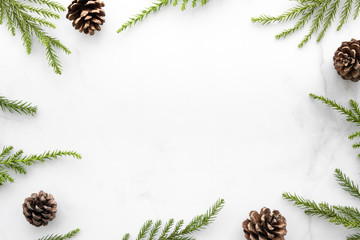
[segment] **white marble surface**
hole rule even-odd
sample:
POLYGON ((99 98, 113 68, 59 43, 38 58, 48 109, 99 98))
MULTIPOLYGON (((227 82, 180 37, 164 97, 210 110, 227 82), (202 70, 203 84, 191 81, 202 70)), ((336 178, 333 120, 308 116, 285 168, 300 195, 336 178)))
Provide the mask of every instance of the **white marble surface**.
MULTIPOLYGON (((284 0, 213 0, 205 7, 182 12, 178 8, 168 7, 122 34, 116 34, 117 28, 130 16, 150 4, 151 0, 106 0, 107 21, 102 31, 91 37, 75 32, 63 13, 54 33, 73 53, 69 56, 61 54, 64 71, 62 76, 55 75, 45 61, 43 49, 36 43, 30 56, 26 55, 19 36, 15 39, 1 25, 0 94, 13 99, 25 99, 39 106, 39 112, 36 118, 0 113, 0 146, 11 145, 28 153, 40 153, 48 149, 73 149, 84 155, 82 160, 67 158, 32 167, 27 176, 16 176, 16 182, 0 187, 0 240, 30 240, 54 232, 63 233, 77 227, 82 228, 77 240, 120 239, 125 232, 135 234, 146 219, 189 218, 204 211, 220 197, 226 199, 226 206, 215 223, 206 230, 197 234, 198 239, 244 239, 241 224, 250 210, 267 206, 281 211, 288 219, 288 240, 343 239, 349 232, 317 218, 310 218, 281 198, 283 191, 294 192, 317 201, 326 200, 335 204, 359 205, 339 188, 333 177, 333 170, 338 167, 358 182, 360 163, 346 136, 356 128, 346 123, 344 118, 308 97, 310 92, 337 99, 345 104, 349 98, 359 99, 359 84, 343 81, 337 75, 332 66, 332 54, 342 41, 359 37, 357 23, 352 21, 339 32, 332 28, 320 44, 312 41, 302 50, 295 47, 305 32, 298 33, 284 42, 275 40, 274 35, 289 24, 265 27, 250 23, 250 17, 264 13, 275 14, 281 12, 292 4, 284 0), (48 227, 36 228, 28 224, 22 215, 21 204, 26 196, 41 189, 51 192, 59 203, 59 215, 48 227)), ((71 1, 60 0, 65 6, 71 1)))

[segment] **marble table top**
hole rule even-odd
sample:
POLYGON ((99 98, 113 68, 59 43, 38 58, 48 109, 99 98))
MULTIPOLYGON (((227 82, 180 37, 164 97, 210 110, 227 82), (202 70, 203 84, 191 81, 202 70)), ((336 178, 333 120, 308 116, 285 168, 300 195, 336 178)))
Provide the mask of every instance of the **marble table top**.
MULTIPOLYGON (((301 50, 297 45, 306 32, 300 32, 286 40, 275 40, 274 35, 291 24, 263 26, 251 23, 251 17, 265 13, 279 14, 293 4, 285 0, 212 0, 207 6, 185 11, 170 6, 151 16, 142 23, 120 34, 115 33, 121 24, 138 11, 151 4, 151 0, 106 0, 106 22, 102 30, 91 37, 74 31, 64 12, 56 22, 57 29, 50 32, 71 49, 72 55, 59 54, 65 71, 61 76, 54 74, 47 64, 44 49, 35 41, 32 55, 26 55, 20 36, 12 37, 5 26, 1 26, 0 95, 30 101, 39 106, 38 116, 32 117, 0 113, 0 147, 11 145, 29 154, 58 149, 76 150, 82 154, 82 160, 64 158, 29 168, 29 173, 24 176, 17 175, 15 183, 0 187, 0 240, 32 240, 50 233, 64 233, 77 227, 82 228, 77 240, 120 239, 127 231, 135 236, 143 222, 148 219, 189 219, 203 212, 219 198, 225 198, 226 205, 215 223, 195 235, 198 239, 216 240, 220 239, 233 240, 244 239, 241 224, 247 217, 250 210, 259 210, 264 206, 281 211, 288 221, 288 240, 343 239, 352 232, 317 218, 305 216, 301 210, 282 199, 281 194, 287 191, 318 201, 359 206, 358 202, 340 189, 333 176, 334 169, 339 168, 359 183, 360 161, 346 136, 357 129, 345 121, 344 117, 310 98, 308 94, 313 93, 336 99, 345 105, 350 98, 359 99, 359 84, 341 80, 333 68, 332 55, 342 41, 359 38, 358 24, 352 20, 338 33, 333 27, 319 44, 313 39, 301 50), (21 205, 25 197, 42 189, 53 194, 59 205, 58 217, 46 227, 36 228, 28 224, 22 214, 21 205)), ((59 0, 65 6, 71 1, 59 0)))

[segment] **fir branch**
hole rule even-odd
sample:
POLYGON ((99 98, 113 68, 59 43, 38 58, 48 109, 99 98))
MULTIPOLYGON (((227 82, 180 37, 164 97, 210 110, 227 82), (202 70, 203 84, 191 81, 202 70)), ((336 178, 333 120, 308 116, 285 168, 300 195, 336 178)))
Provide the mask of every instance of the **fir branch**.
MULTIPOLYGON (((310 95, 313 99, 318 100, 330 107, 336 110, 343 115, 344 115, 348 118, 346 120, 351 123, 353 123, 357 125, 355 126, 360 126, 360 109, 358 103, 354 100, 350 100, 349 102, 350 108, 347 108, 343 106, 335 101, 321 96, 318 96, 314 94, 310 94, 310 95)), ((360 137, 360 131, 350 134, 348 138, 351 140, 360 137)), ((353 144, 353 148, 356 149, 356 148, 360 148, 360 142, 353 144)), ((360 159, 360 154, 358 156, 360 159)))
MULTIPOLYGON (((199 215, 194 218, 182 229, 184 222, 183 220, 178 221, 171 233, 171 230, 174 225, 174 219, 170 219, 165 225, 159 236, 159 234, 161 229, 162 221, 158 220, 154 225, 152 220, 146 221, 141 228, 136 239, 137 240, 196 240, 189 235, 204 228, 213 222, 214 222, 216 217, 223 207, 225 203, 223 199, 219 199, 205 214, 199 215)), ((128 233, 123 236, 122 240, 130 240, 130 236, 128 233)))
POLYGON ((300 30, 311 20, 311 25, 308 35, 307 33, 297 47, 303 47, 311 38, 314 34, 318 33, 317 42, 321 41, 326 32, 334 21, 335 17, 339 12, 340 16, 340 20, 336 31, 342 30, 341 29, 348 20, 352 12, 355 20, 358 17, 360 9, 360 1, 358 0, 354 3, 354 0, 344 0, 341 5, 341 0, 297 0, 297 5, 287 10, 278 16, 261 15, 258 17, 252 17, 252 22, 266 25, 272 23, 279 23, 292 21, 298 18, 299 19, 292 28, 283 31, 275 36, 278 39, 287 37, 300 30))
POLYGON ((350 195, 359 199, 360 199, 360 195, 359 186, 357 185, 348 177, 339 169, 336 169, 334 174, 339 184, 346 192, 350 193, 350 195))
POLYGON ((36 114, 37 110, 37 106, 32 106, 32 104, 27 102, 15 100, 10 100, 2 96, 0 96, 0 108, 4 111, 10 111, 8 112, 13 113, 15 112, 21 114, 31 115, 33 116, 36 114))
POLYGON ((358 124, 360 125, 360 120, 351 109, 348 109, 343 106, 335 101, 321 96, 318 96, 314 94, 310 94, 310 95, 313 99, 318 100, 322 102, 328 106, 336 110, 347 117, 347 121, 358 124))
POLYGON ((60 157, 68 157, 66 156, 72 157, 76 159, 81 159, 81 155, 76 152, 72 151, 48 151, 38 155, 33 155, 23 156, 23 152, 21 149, 13 154, 10 154, 14 147, 10 146, 11 147, 4 147, 0 155, 0 186, 7 182, 14 182, 14 179, 9 176, 8 170, 12 170, 16 173, 21 174, 26 174, 27 172, 25 166, 30 166, 36 163, 41 163, 47 160, 52 160, 57 159, 60 157))
MULTIPOLYGON (((169 5, 172 3, 173 6, 177 6, 179 2, 178 0, 156 0, 158 1, 154 2, 152 6, 146 8, 139 13, 130 18, 129 20, 124 23, 123 24, 117 32, 119 33, 131 27, 137 23, 143 21, 149 14, 154 13, 158 11, 164 7, 169 5)), ((197 3, 200 3, 202 7, 203 6, 205 5, 210 1, 208 0, 192 0, 191 5, 194 9, 197 5, 197 3)), ((189 0, 182 0, 181 6, 181 10, 185 10, 188 4, 189 4, 189 0)))
POLYGON ((62 50, 67 54, 71 54, 70 50, 61 44, 58 39, 52 37, 44 31, 43 27, 55 28, 54 24, 45 19, 59 19, 60 17, 59 12, 62 12, 66 10, 61 4, 50 0, 25 0, 30 3, 40 5, 36 7, 17 0, 0 0, 0 24, 2 24, 5 18, 8 29, 14 37, 16 33, 16 29, 18 29, 21 35, 27 53, 30 54, 32 50, 32 37, 36 37, 39 41, 41 45, 45 47, 46 51, 46 57, 50 66, 51 66, 56 74, 61 74, 62 68, 59 58, 55 50, 56 48, 62 50), (45 6, 48 8, 43 8, 40 6, 45 6))
MULTIPOLYGON (((304 210, 304 214, 311 216, 317 216, 321 218, 327 219, 331 223, 337 225, 341 225, 348 229, 354 229, 360 232, 360 211, 358 208, 347 206, 341 206, 331 205, 326 202, 323 202, 318 204, 311 200, 306 199, 295 194, 283 193, 283 198, 291 202, 296 206, 304 210)), ((359 187, 339 169, 335 169, 335 176, 337 180, 344 190, 348 192, 353 196, 360 199, 359 187)), ((355 234, 347 237, 348 240, 354 240, 359 238, 360 234, 355 234)))
POLYGON ((80 230, 81 229, 76 229, 74 230, 69 232, 69 233, 62 235, 54 234, 48 235, 37 240, 62 240, 71 238, 78 234, 78 233, 80 230))
POLYGON ((306 199, 295 194, 283 193, 283 198, 291 202, 296 206, 304 210, 304 213, 309 216, 317 216, 326 219, 330 222, 336 225, 342 225, 348 229, 355 229, 360 230, 360 219, 355 220, 348 216, 356 215, 357 212, 354 213, 352 208, 341 208, 346 214, 344 212, 340 211, 338 206, 332 206, 325 202, 317 204, 316 202, 306 199))

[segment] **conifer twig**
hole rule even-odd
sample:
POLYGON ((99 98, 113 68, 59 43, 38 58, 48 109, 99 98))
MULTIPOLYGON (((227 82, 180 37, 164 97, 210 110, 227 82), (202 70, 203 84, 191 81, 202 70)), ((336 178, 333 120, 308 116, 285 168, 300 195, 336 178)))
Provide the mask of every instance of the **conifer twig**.
MULTIPOLYGON (((343 106, 335 101, 327 98, 326 97, 318 96, 314 94, 310 94, 310 95, 313 99, 317 100, 334 109, 344 116, 346 116, 346 121, 347 121, 356 125, 356 126, 360 126, 360 110, 358 104, 355 100, 350 100, 349 102, 350 108, 347 108, 343 106)), ((348 138, 353 141, 355 138, 360 138, 360 131, 350 134, 348 138)), ((356 149, 356 148, 360 148, 360 142, 356 142, 358 143, 353 144, 353 148, 356 149)), ((358 156, 360 159, 360 154, 358 156)))
MULTIPOLYGON (((344 226, 345 228, 360 231, 360 210, 355 207, 349 206, 331 205, 326 202, 317 203, 311 200, 306 199, 296 194, 283 193, 283 198, 291 202, 296 206, 304 210, 305 215, 316 216, 326 219, 331 223, 344 226)), ((357 102, 353 100, 350 100, 350 108, 345 107, 333 100, 313 94, 309 94, 312 98, 320 101, 330 107, 336 110, 347 117, 348 122, 354 123, 358 126, 360 126, 360 110, 357 102)), ((360 200, 360 193, 359 186, 356 184, 346 175, 339 169, 335 169, 334 175, 340 186, 352 196, 359 200, 360 200)), ((347 240, 360 240, 360 232, 347 236, 347 240)), ((360 137, 360 132, 350 134, 350 139, 354 139, 360 137)), ((311 0, 303 0, 307 2, 311 0)))
POLYGON ((54 234, 48 235, 44 237, 37 239, 40 240, 62 240, 71 238, 75 236, 80 230, 81 229, 76 229, 74 230, 69 232, 69 233, 62 235, 54 234))
POLYGON ((22 101, 14 100, 10 100, 2 96, 0 96, 0 108, 4 111, 8 111, 11 113, 16 112, 20 114, 32 115, 33 116, 36 114, 37 110, 37 106, 32 106, 31 103, 26 102, 22 101))
MULTIPOLYGON (((174 225, 174 219, 170 219, 165 225, 161 232, 162 221, 160 220, 156 221, 153 225, 153 221, 151 220, 146 221, 141 228, 136 239, 137 240, 195 240, 195 238, 189 235, 204 228, 213 222, 214 222, 216 217, 223 207, 225 203, 223 199, 219 199, 205 214, 202 214, 195 217, 183 228, 184 220, 179 221, 174 225)), ((128 233, 123 236, 122 240, 130 240, 130 234, 128 233)))
POLYGON ((12 154, 13 147, 12 146, 8 147, 4 147, 0 155, 0 186, 7 182, 14 182, 14 179, 10 176, 8 171, 11 169, 16 173, 21 174, 26 174, 27 172, 25 166, 30 166, 36 163, 41 163, 47 160, 53 160, 62 157, 70 156, 76 159, 81 159, 81 155, 76 152, 72 151, 51 151, 53 152, 48 151, 38 155, 32 155, 24 156, 22 149, 12 154))
POLYGON ((310 29, 307 35, 306 34, 297 47, 302 47, 311 39, 314 34, 318 33, 316 41, 320 42, 338 14, 340 15, 340 20, 336 31, 342 30, 341 29, 348 20, 352 13, 354 20, 359 16, 360 8, 360 1, 348 0, 340 1, 342 0, 295 0, 296 5, 278 16, 261 15, 258 17, 253 17, 252 22, 266 25, 272 23, 279 23, 297 20, 293 27, 285 30, 275 36, 276 39, 285 38, 302 29, 307 24, 311 21, 310 29))
MULTIPOLYGON (((346 206, 331 205, 326 202, 318 203, 304 198, 295 194, 283 193, 283 198, 291 202, 296 206, 304 210, 304 214, 311 216, 317 216, 326 219, 330 222, 336 225, 341 225, 348 229, 354 229, 360 231, 360 210, 354 207, 346 206)), ((339 183, 345 191, 349 192, 354 198, 360 199, 359 189, 358 185, 355 185, 353 181, 344 174, 338 169, 335 170, 335 175, 339 183)), ((347 239, 357 239, 358 234, 354 235, 350 235, 347 239)))
POLYGON ((54 49, 59 49, 67 54, 71 53, 69 49, 62 44, 59 40, 47 34, 43 28, 46 27, 54 29, 57 27, 47 19, 58 19, 61 17, 58 13, 66 10, 61 4, 50 0, 27 0, 23 1, 13 0, 0 0, 0 25, 6 21, 6 26, 14 37, 17 29, 20 32, 27 54, 30 54, 32 50, 32 46, 33 42, 32 37, 36 37, 39 41, 46 51, 46 56, 48 63, 53 69, 55 73, 60 74, 62 73, 62 67, 58 56, 54 49), (41 5, 39 6, 34 6, 34 4, 41 5), (46 5, 46 8, 41 7, 46 5))
MULTIPOLYGON (((139 13, 130 18, 129 20, 125 22, 117 32, 119 33, 131 27, 136 24, 136 23, 141 22, 150 14, 158 11, 163 7, 170 5, 172 3, 173 6, 177 6, 180 2, 177 0, 156 0, 158 1, 154 2, 152 6, 146 8, 139 13)), ((191 5, 194 9, 198 4, 203 6, 207 4, 210 0, 192 0, 191 5)), ((181 6, 181 10, 185 10, 187 5, 189 4, 189 0, 182 0, 181 6)))

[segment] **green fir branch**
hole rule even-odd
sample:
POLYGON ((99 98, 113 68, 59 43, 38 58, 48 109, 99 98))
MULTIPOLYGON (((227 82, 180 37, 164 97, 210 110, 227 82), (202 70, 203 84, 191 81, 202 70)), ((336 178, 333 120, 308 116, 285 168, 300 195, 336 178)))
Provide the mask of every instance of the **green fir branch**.
POLYGON ((78 234, 78 233, 80 230, 81 229, 76 229, 74 230, 69 232, 69 233, 62 235, 54 234, 48 235, 44 237, 37 239, 40 240, 62 240, 71 238, 78 234))
POLYGON ((283 193, 283 198, 291 202, 296 206, 304 210, 304 213, 309 216, 317 216, 321 218, 327 219, 331 223, 338 225, 342 225, 348 229, 353 229, 360 230, 360 219, 355 220, 348 216, 356 215, 358 213, 354 213, 352 208, 346 208, 342 207, 341 209, 346 212, 338 211, 339 207, 330 205, 328 203, 324 202, 318 204, 311 200, 306 199, 295 194, 283 193))
MULTIPOLYGON (((129 20, 124 23, 123 24, 117 32, 119 33, 131 27, 136 24, 136 23, 141 22, 150 14, 154 13, 158 11, 164 7, 170 5, 171 3, 174 7, 178 5, 180 1, 176 0, 156 0, 158 1, 154 2, 152 6, 146 8, 139 13, 130 18, 129 20)), ((191 5, 194 9, 198 4, 202 6, 206 5, 209 1, 210 0, 193 0, 191 1, 191 5)), ((189 4, 189 0, 182 0, 181 6, 181 10, 184 11, 189 4)))
POLYGON ((360 10, 360 0, 343 0, 345 1, 337 0, 296 0, 297 4, 278 16, 272 16, 263 14, 258 17, 253 17, 251 22, 267 25, 271 23, 279 23, 288 22, 299 19, 292 28, 284 30, 275 36, 278 39, 287 37, 302 29, 307 24, 311 21, 310 31, 303 38, 297 47, 303 47, 311 38, 315 34, 317 34, 317 42, 321 41, 334 21, 337 14, 340 14, 340 20, 336 30, 339 31, 345 25, 353 12, 354 21, 358 17, 360 10))
MULTIPOLYGON (((304 210, 304 214, 311 216, 317 216, 321 218, 327 219, 331 223, 337 225, 341 225, 348 229, 352 229, 360 231, 360 210, 357 208, 349 206, 343 206, 331 205, 326 202, 319 203, 319 204, 311 200, 309 200, 295 194, 283 193, 283 198, 291 202, 296 206, 304 210)), ((358 199, 360 199, 360 194, 358 185, 357 185, 339 169, 336 169, 334 174, 341 187, 347 192, 358 199)), ((354 240, 359 238, 359 233, 352 235, 348 236, 347 239, 354 240)))
MULTIPOLYGON (((151 220, 146 221, 141 228, 136 239, 137 240, 196 240, 189 234, 199 231, 215 221, 216 217, 223 207, 225 203, 224 199, 219 199, 205 214, 199 215, 195 217, 183 228, 184 220, 179 221, 174 225, 174 219, 170 219, 165 225, 161 232, 162 221, 160 219, 153 224, 153 221, 151 220)), ((122 240, 129 240, 130 238, 129 232, 123 236, 122 240)))
POLYGON ((22 149, 12 154, 13 147, 12 146, 8 147, 4 147, 0 155, 0 186, 7 182, 14 182, 14 179, 10 177, 8 170, 13 170, 17 174, 27 174, 26 166, 30 166, 37 163, 42 163, 48 160, 53 160, 57 159, 61 157, 72 157, 76 159, 81 159, 81 155, 74 151, 48 151, 38 155, 32 155, 24 156, 22 149))
POLYGON ((2 111, 10 111, 8 112, 13 113, 15 112, 21 114, 30 115, 34 116, 36 114, 37 110, 37 106, 32 106, 32 104, 27 102, 15 100, 10 100, 2 96, 0 96, 0 107, 2 111))
MULTIPOLYGON (((310 94, 310 95, 313 99, 317 100, 334 109, 340 113, 341 114, 345 116, 347 121, 356 125, 356 126, 360 126, 360 111, 359 104, 354 100, 350 100, 349 103, 350 107, 348 108, 347 108, 333 100, 320 96, 314 94, 310 94)), ((353 140, 360 137, 360 131, 350 134, 348 138, 351 140, 353 140)), ((353 148, 355 149, 360 148, 360 142, 353 144, 353 148)), ((360 159, 360 154, 358 156, 360 159)))
POLYGON ((3 24, 4 20, 6 20, 6 26, 14 37, 16 34, 16 29, 20 32, 27 54, 30 54, 32 50, 32 38, 35 37, 46 50, 46 56, 48 63, 53 69, 55 73, 60 74, 62 73, 62 67, 58 55, 55 50, 57 49, 61 50, 67 54, 71 53, 69 49, 60 43, 58 39, 52 37, 46 33, 43 27, 55 28, 55 25, 46 19, 59 19, 60 17, 59 13, 67 10, 59 3, 48 0, 27 0, 23 1, 13 0, 0 0, 0 24, 3 24), (27 5, 26 1, 31 3, 27 5), (41 6, 47 7, 45 9, 41 6))
POLYGON ((346 192, 350 193, 350 195, 359 199, 360 199, 360 195, 359 186, 357 185, 348 177, 339 169, 336 169, 335 172, 335 176, 339 184, 346 192))

